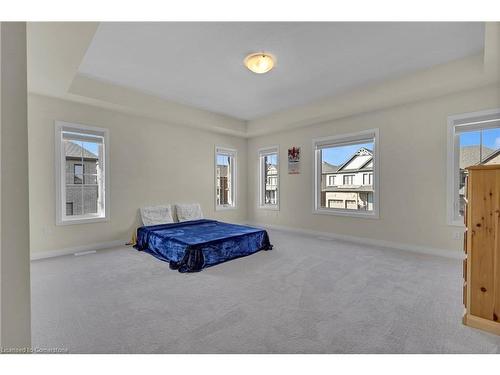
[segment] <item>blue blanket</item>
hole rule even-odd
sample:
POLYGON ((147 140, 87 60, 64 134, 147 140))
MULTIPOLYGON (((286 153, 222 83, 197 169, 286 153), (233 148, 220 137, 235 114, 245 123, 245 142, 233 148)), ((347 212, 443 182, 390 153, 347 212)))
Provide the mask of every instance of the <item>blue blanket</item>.
POLYGON ((176 269, 180 272, 195 272, 200 271, 204 268, 218 264, 232 259, 249 255, 261 250, 272 250, 267 232, 265 230, 239 225, 225 223, 212 220, 203 219, 179 223, 140 227, 137 231, 137 240, 136 249, 147 252, 161 260, 169 262, 171 269, 176 269))

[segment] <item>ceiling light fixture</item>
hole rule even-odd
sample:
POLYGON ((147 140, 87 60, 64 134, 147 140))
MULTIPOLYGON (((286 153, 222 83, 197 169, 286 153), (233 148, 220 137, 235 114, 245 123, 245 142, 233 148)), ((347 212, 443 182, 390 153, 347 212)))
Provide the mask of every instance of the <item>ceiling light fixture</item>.
POLYGON ((244 59, 244 63, 247 68, 254 73, 261 74, 269 72, 273 68, 275 64, 275 60, 272 55, 267 53, 260 52, 258 53, 254 53, 250 54, 244 59))

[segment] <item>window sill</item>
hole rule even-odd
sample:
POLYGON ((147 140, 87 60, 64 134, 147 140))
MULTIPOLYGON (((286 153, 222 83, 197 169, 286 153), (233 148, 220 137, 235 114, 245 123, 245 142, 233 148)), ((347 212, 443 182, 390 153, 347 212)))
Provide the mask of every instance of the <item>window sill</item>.
POLYGON ((81 217, 73 219, 58 220, 56 224, 59 226, 73 225, 80 224, 88 224, 92 223, 105 222, 109 221, 109 217, 81 217))
POLYGON ((235 210, 238 208, 235 206, 216 206, 215 209, 215 211, 222 211, 235 210))
POLYGON ((380 218, 378 212, 372 211, 374 212, 369 213, 361 212, 352 212, 347 210, 335 209, 314 209, 313 214, 329 215, 336 216, 353 217, 357 218, 378 219, 380 218))

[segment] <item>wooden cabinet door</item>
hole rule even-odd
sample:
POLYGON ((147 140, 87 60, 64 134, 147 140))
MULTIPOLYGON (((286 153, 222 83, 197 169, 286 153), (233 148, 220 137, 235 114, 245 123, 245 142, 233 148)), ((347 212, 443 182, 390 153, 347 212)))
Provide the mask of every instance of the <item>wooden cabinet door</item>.
POLYGON ((468 193, 470 201, 469 214, 469 222, 471 234, 471 245, 469 254, 471 263, 470 277, 470 314, 494 321, 495 307, 495 287, 494 272, 495 252, 498 245, 499 216, 500 186, 500 174, 495 170, 472 170, 470 177, 470 189, 468 193))
POLYGON ((496 186, 496 206, 494 212, 496 215, 495 243, 492 262, 493 266, 493 283, 494 303, 492 315, 491 319, 496 322, 500 321, 499 320, 500 312, 500 170, 495 170, 496 186))

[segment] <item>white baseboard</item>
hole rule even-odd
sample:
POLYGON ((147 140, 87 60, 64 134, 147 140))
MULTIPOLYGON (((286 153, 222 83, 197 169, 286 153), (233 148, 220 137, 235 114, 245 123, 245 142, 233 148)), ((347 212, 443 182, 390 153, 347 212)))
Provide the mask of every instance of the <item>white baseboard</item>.
POLYGON ((100 250, 124 245, 129 241, 125 240, 116 240, 114 241, 109 241, 105 242, 86 245, 77 246, 63 249, 48 251, 36 251, 32 252, 30 259, 32 260, 37 260, 66 255, 85 252, 87 251, 100 250))
MULTIPOLYGON (((444 249, 439 249, 418 245, 406 244, 389 241, 365 238, 361 237, 338 234, 334 233, 317 231, 299 228, 253 222, 245 222, 245 224, 263 228, 301 234, 317 237, 323 237, 331 239, 345 241, 360 244, 369 245, 388 248, 431 255, 455 259, 463 259, 463 253, 460 251, 455 251, 444 249)), ((129 240, 117 240, 80 246, 50 251, 33 252, 31 255, 31 260, 36 260, 72 254, 95 250, 100 250, 124 245, 129 240)))
POLYGON ((369 245, 412 252, 437 256, 454 259, 463 259, 463 252, 444 249, 431 248, 425 246, 399 243, 390 241, 380 240, 354 236, 338 234, 334 233, 317 231, 299 228, 253 222, 247 222, 247 224, 263 228, 294 233, 307 235, 309 236, 322 237, 365 245, 369 245))

